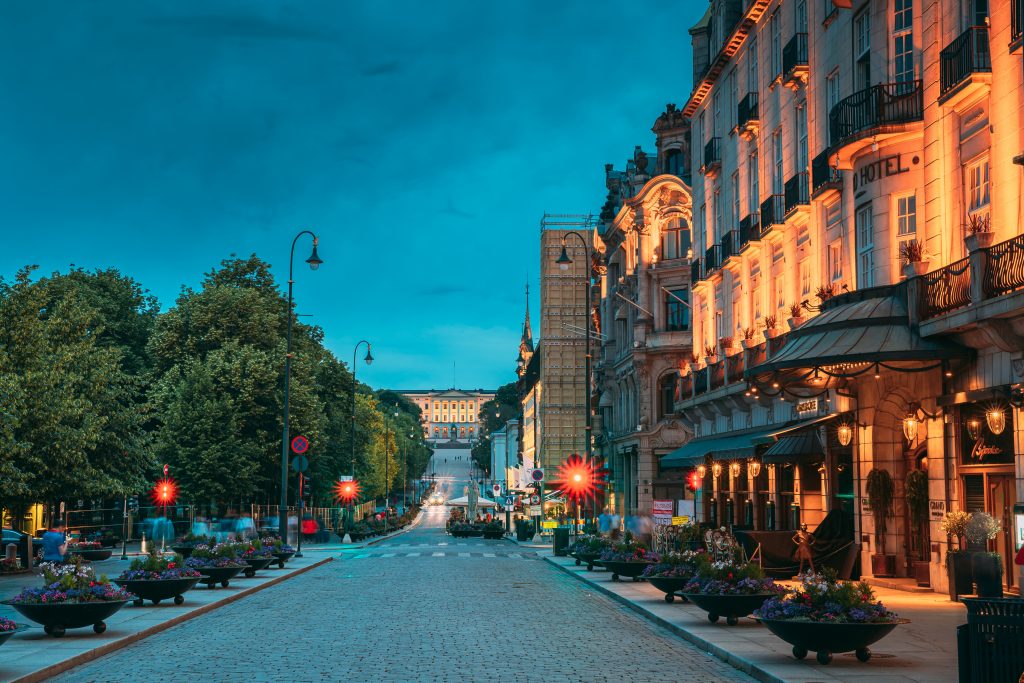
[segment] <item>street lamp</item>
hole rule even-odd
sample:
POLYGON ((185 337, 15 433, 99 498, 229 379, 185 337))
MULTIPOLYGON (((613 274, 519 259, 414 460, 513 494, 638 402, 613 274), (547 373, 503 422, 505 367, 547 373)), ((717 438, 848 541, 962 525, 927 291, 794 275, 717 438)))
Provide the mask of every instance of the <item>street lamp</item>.
MULTIPOLYGON (((566 271, 573 262, 567 252, 567 238, 574 235, 583 245, 586 258, 585 284, 587 305, 585 322, 586 334, 585 367, 586 383, 584 400, 585 414, 585 454, 588 464, 592 459, 592 415, 590 406, 592 390, 591 364, 592 360, 591 349, 591 334, 592 322, 591 317, 593 309, 590 264, 590 246, 585 238, 577 231, 569 231, 561 240, 561 252, 556 262, 561 270, 566 271)), ((543 483, 541 493, 543 503, 543 483)))
POLYGON ((306 260, 311 270, 317 270, 323 262, 317 253, 318 238, 312 231, 304 230, 296 234, 291 246, 289 266, 287 318, 287 326, 283 410, 283 419, 280 498, 279 515, 279 531, 283 542, 287 542, 287 496, 289 437, 289 404, 291 345, 293 317, 293 271, 295 246, 300 237, 307 234, 313 239, 313 248, 311 254, 306 260))

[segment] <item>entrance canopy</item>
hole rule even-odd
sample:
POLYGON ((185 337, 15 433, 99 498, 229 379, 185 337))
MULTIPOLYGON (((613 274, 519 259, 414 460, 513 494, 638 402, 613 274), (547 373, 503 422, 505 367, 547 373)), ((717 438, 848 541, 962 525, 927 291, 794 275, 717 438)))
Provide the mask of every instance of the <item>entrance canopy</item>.
MULTIPOLYGON (((661 468, 694 467, 704 463, 709 455, 713 461, 753 458, 758 445, 777 444, 775 439, 784 439, 788 434, 834 418, 834 414, 801 420, 792 421, 788 423, 693 439, 674 451, 662 457, 660 461, 661 468)), ((790 462, 790 460, 781 460, 781 462, 790 462)))
POLYGON ((808 464, 822 461, 824 457, 824 449, 817 428, 783 436, 762 455, 762 464, 782 464, 791 463, 808 464))
MULTIPOLYGON (((446 505, 454 507, 468 507, 468 496, 462 496, 462 497, 451 499, 445 502, 446 505)), ((497 507, 497 503, 487 498, 479 497, 476 503, 477 507, 482 508, 490 508, 497 507)))

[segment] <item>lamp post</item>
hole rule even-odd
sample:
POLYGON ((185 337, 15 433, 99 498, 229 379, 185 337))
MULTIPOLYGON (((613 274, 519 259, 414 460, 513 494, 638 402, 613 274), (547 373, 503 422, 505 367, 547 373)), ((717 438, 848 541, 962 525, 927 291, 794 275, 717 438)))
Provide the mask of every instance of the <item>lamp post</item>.
MULTIPOLYGON (((566 239, 574 235, 583 245, 586 258, 585 267, 585 281, 587 306, 585 324, 585 372, 586 380, 584 401, 585 411, 585 453, 587 464, 592 461, 592 414, 591 407, 592 385, 591 368, 592 359, 591 350, 591 334, 592 322, 591 318, 593 307, 592 299, 590 246, 585 238, 577 231, 569 231, 561 240, 562 250, 556 262, 561 270, 566 271, 573 262, 566 251, 566 239)), ((543 505, 543 484, 541 490, 541 501, 543 505)), ((574 519, 574 529, 576 524, 574 519)))
MULTIPOLYGON (((351 408, 350 454, 350 476, 355 480, 355 453, 356 405, 357 381, 356 382, 357 355, 359 347, 364 344, 366 345, 366 355, 364 360, 367 365, 371 365, 374 359, 371 350, 371 344, 365 340, 360 340, 354 348, 351 369, 353 377, 351 408)), ((353 498, 348 510, 348 514, 350 522, 354 517, 354 512, 353 507, 355 498, 353 498)))
POLYGON ((300 237, 307 234, 312 237, 313 243, 312 254, 305 260, 312 270, 317 270, 322 262, 317 252, 318 238, 312 231, 304 230, 296 234, 291 246, 289 266, 287 318, 287 335, 285 363, 281 468, 280 498, 279 515, 279 531, 283 542, 287 543, 287 493, 289 438, 289 407, 290 373, 292 326, 293 312, 293 268, 295 247, 300 237))
POLYGON ((407 496, 408 474, 408 468, 409 452, 412 446, 412 440, 414 436, 411 432, 408 436, 409 442, 405 450, 403 461, 403 515, 407 510, 408 505, 407 496))
MULTIPOLYGON (((384 523, 384 530, 385 536, 388 532, 388 519, 390 488, 390 481, 389 458, 390 453, 389 438, 390 428, 389 417, 389 413, 385 413, 385 500, 384 523)), ((397 403, 393 414, 396 419, 398 416, 397 403)))

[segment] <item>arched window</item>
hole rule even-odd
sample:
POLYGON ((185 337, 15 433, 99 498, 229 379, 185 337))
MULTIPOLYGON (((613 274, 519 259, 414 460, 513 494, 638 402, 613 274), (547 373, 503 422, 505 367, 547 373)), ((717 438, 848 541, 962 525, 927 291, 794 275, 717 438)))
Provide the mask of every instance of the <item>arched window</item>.
POLYGON ((691 248, 691 240, 690 227, 684 219, 677 218, 667 222, 662 231, 661 260, 686 258, 691 248))
POLYGON ((471 437, 473 436, 474 432, 474 428, 472 427, 469 428, 469 433, 471 437))
POLYGON ((439 430, 436 426, 434 429, 434 436, 436 439, 439 435, 439 430))
POLYGON ((464 427, 460 429, 460 437, 463 437, 463 439, 466 435, 466 428, 464 427))
POLYGON ((659 417, 666 417, 674 412, 674 403, 676 399, 677 383, 678 376, 674 371, 663 376, 659 382, 659 417))

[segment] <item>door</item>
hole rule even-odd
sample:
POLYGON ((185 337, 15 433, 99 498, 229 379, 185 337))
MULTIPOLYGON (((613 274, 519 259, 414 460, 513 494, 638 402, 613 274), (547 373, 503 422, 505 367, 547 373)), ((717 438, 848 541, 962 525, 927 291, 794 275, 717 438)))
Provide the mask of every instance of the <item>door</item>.
POLYGON ((1003 559, 1004 584, 1006 588, 1016 590, 1020 588, 1015 585, 1016 568, 1013 563, 1014 555, 1012 538, 1013 528, 1012 510, 1015 503, 1015 482, 1012 474, 994 474, 988 476, 988 512, 1001 523, 1002 529, 993 542, 993 551, 999 553, 1003 559))

